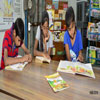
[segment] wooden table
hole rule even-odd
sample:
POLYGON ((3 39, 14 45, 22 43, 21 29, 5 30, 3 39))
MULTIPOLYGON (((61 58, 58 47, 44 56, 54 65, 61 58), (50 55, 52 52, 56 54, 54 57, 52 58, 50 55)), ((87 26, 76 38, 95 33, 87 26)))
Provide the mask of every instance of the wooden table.
POLYGON ((96 77, 96 79, 91 78, 79 75, 74 75, 66 73, 60 73, 60 74, 65 81, 67 81, 67 82, 70 86, 69 88, 59 92, 55 93, 54 93, 52 89, 49 85, 47 81, 44 76, 52 74, 56 72, 58 65, 59 62, 55 61, 53 61, 49 64, 45 64, 35 63, 33 60, 33 62, 27 65, 22 72, 14 71, 0 71, 0 100, 100 100, 100 69, 98 69, 94 68, 94 72, 96 77), (13 99, 10 99, 11 98, 13 99))

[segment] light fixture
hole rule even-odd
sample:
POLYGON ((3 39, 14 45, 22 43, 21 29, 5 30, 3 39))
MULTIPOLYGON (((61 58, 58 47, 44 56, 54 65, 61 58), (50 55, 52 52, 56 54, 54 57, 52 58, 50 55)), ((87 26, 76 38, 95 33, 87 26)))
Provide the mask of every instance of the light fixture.
POLYGON ((32 0, 28 0, 28 8, 31 9, 32 7, 32 0))

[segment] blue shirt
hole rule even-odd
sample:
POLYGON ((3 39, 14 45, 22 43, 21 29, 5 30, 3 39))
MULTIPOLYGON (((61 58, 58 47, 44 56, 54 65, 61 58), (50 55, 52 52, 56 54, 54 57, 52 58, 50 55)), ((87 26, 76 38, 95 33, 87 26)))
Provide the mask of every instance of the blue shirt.
POLYGON ((72 50, 76 55, 76 59, 78 57, 79 53, 79 51, 83 49, 82 40, 81 34, 79 30, 76 30, 76 36, 73 46, 72 45, 70 37, 68 31, 65 32, 64 37, 64 45, 68 44, 69 46, 69 50, 72 50))

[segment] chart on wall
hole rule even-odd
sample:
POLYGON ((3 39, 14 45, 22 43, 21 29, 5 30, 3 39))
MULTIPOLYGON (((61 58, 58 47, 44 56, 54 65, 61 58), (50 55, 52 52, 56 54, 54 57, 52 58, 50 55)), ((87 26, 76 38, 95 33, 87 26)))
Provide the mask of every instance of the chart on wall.
POLYGON ((18 17, 22 17, 23 9, 22 10, 23 4, 23 0, 0 0, 0 30, 5 30, 10 28, 12 24, 16 19, 18 17))

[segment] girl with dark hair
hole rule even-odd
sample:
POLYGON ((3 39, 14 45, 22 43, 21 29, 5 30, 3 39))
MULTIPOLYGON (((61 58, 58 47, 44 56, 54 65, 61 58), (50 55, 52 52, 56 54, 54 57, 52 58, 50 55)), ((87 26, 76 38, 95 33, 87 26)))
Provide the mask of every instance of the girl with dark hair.
POLYGON ((5 66, 18 63, 22 63, 28 61, 26 62, 31 62, 32 58, 31 54, 30 54, 28 49, 26 48, 24 42, 23 44, 24 36, 24 23, 22 19, 21 18, 17 18, 15 22, 10 29, 6 31, 4 37, 2 47, 2 54, 1 63, 0 70, 5 68, 5 66), (18 56, 18 51, 19 47, 21 47, 27 55, 24 56, 19 58, 15 58, 18 56))
POLYGON ((64 35, 64 43, 66 52, 67 60, 70 61, 78 61, 83 62, 82 50, 83 48, 81 35, 80 31, 76 28, 75 23, 75 16, 74 11, 72 7, 69 7, 66 12, 66 14, 65 18, 67 30, 64 35))
POLYGON ((49 30, 49 16, 47 12, 48 11, 44 11, 42 14, 42 19, 41 24, 42 25, 38 26, 35 40, 34 49, 34 56, 42 56, 50 59, 51 49, 53 46, 53 40, 51 32, 49 30))

